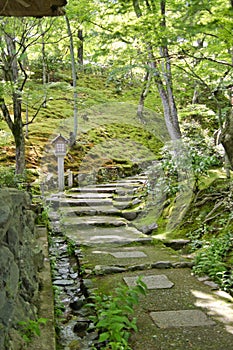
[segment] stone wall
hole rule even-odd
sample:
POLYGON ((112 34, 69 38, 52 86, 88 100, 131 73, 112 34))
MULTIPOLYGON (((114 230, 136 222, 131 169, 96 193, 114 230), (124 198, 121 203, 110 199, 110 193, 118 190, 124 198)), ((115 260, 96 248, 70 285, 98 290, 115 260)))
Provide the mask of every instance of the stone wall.
POLYGON ((26 193, 13 189, 0 189, 0 349, 9 350, 15 350, 22 349, 22 341, 17 330, 17 326, 18 322, 36 318, 39 293, 39 283, 38 272, 43 266, 43 257, 42 250, 38 246, 36 240, 35 215, 30 209, 31 203, 30 196, 26 193))

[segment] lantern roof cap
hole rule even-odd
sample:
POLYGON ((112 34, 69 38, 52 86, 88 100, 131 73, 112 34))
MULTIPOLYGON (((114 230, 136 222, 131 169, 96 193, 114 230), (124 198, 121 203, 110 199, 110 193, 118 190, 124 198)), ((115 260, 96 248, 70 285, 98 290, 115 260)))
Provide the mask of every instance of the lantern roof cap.
POLYGON ((62 141, 62 142, 67 144, 68 142, 68 140, 60 134, 58 136, 53 139, 51 143, 54 144, 55 144, 62 141))

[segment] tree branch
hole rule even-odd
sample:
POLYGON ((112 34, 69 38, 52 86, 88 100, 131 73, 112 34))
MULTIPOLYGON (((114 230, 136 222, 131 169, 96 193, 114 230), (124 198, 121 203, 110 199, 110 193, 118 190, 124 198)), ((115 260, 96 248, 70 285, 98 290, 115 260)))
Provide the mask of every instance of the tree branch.
POLYGON ((0 107, 2 111, 4 120, 5 120, 9 127, 11 131, 13 130, 14 126, 14 124, 11 118, 10 113, 5 103, 4 97, 3 99, 1 96, 0 101, 0 107))
POLYGON ((35 114, 29 122, 23 124, 23 127, 27 125, 32 124, 35 119, 37 116, 39 112, 46 100, 46 98, 45 98, 38 108, 35 114))
POLYGON ((186 51, 187 50, 182 49, 183 54, 189 57, 193 58, 197 60, 206 60, 219 64, 228 66, 232 68, 233 68, 233 63, 229 63, 225 61, 221 61, 214 59, 210 57, 206 57, 202 55, 202 57, 196 57, 196 56, 191 54, 186 51))
MULTIPOLYGON (((88 22, 100 28, 113 34, 114 34, 114 31, 110 29, 103 26, 102 25, 95 22, 89 20, 88 22)), ((122 37, 121 35, 120 37, 121 41, 127 44, 132 44, 134 43, 123 38, 122 37)))

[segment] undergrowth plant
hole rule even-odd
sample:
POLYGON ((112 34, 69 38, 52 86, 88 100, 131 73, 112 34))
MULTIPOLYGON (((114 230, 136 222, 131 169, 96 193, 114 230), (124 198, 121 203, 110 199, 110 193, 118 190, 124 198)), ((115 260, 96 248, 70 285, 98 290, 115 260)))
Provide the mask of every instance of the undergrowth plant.
POLYGON ((96 344, 93 348, 93 350, 99 349, 106 350, 130 350, 131 348, 128 343, 130 335, 132 331, 137 331, 136 319, 133 315, 134 311, 133 307, 139 303, 139 295, 141 294, 145 295, 147 288, 144 282, 139 278, 134 287, 130 287, 120 284, 114 291, 114 295, 108 295, 95 293, 92 297, 92 303, 87 304, 87 306, 95 310, 95 315, 90 317, 90 318, 93 323, 91 328, 97 330, 99 337, 96 344))
POLYGON ((67 239, 67 252, 69 256, 73 256, 75 253, 76 248, 77 250, 77 246, 75 241, 71 239, 67 239))
POLYGON ((193 139, 187 136, 182 139, 183 141, 177 144, 167 143, 163 148, 161 154, 162 158, 161 163, 160 162, 163 175, 159 180, 160 181, 159 186, 162 187, 168 196, 173 196, 178 192, 183 190, 183 180, 189 181, 193 191, 195 193, 199 190, 203 176, 208 175, 208 171, 211 167, 220 166, 219 155, 213 152, 212 148, 209 147, 201 137, 193 139))
POLYGON ((15 188, 22 189, 22 185, 27 179, 27 175, 26 171, 22 174, 16 174, 14 168, 6 167, 0 167, 0 188, 5 187, 11 187, 15 188))
POLYGON ((30 343, 35 336, 40 336, 41 333, 40 326, 46 324, 48 320, 45 318, 40 318, 36 320, 21 321, 17 323, 20 327, 20 333, 22 338, 26 343, 30 343))
POLYGON ((229 253, 233 250, 233 233, 228 233, 222 237, 214 238, 204 245, 202 249, 198 252, 195 258, 193 270, 198 275, 206 275, 210 276, 212 280, 219 284, 224 290, 228 290, 232 289, 233 283, 233 272, 229 268, 226 263, 226 258, 229 253))

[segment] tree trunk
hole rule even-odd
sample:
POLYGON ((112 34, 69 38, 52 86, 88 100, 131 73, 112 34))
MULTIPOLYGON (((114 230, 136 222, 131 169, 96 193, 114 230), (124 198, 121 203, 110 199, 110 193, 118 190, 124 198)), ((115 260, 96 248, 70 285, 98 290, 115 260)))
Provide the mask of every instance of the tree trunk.
POLYGON ((67 29, 70 41, 70 51, 72 70, 73 89, 74 107, 74 121, 73 138, 74 142, 72 142, 74 145, 77 136, 78 122, 78 105, 77 82, 77 78, 76 65, 75 61, 74 50, 73 37, 70 25, 69 19, 66 15, 65 17, 67 26, 67 29))
MULTIPOLYGON (((158 65, 153 53, 153 48, 151 43, 147 41, 147 50, 149 65, 162 102, 165 121, 169 135, 172 140, 176 140, 181 138, 181 133, 179 125, 178 116, 176 105, 173 92, 172 79, 171 64, 168 49, 165 38, 160 48, 160 52, 162 60, 162 74, 160 70, 159 71, 158 65)), ((161 21, 161 27, 166 28, 165 11, 166 13, 166 0, 160 0, 160 10, 162 18, 161 21)), ((133 0, 133 5, 136 16, 139 18, 143 15, 140 6, 139 0, 133 0)), ((155 2, 152 2, 150 6, 149 2, 146 2, 146 6, 148 11, 150 12, 154 11, 155 2)))
MULTIPOLYGON (((162 68, 164 79, 164 84, 166 88, 166 93, 167 99, 166 104, 168 104, 167 108, 169 111, 165 117, 166 124, 170 126, 168 130, 171 138, 173 140, 181 138, 181 133, 179 124, 178 117, 177 109, 173 92, 172 72, 171 69, 171 62, 166 38, 164 38, 162 44, 160 48, 160 53, 163 60, 162 68)), ((160 9, 162 18, 161 23, 161 27, 164 28, 164 32, 166 29, 166 0, 160 0, 160 9)))
POLYGON ((7 72, 8 79, 12 84, 12 96, 13 106, 14 120, 12 121, 9 111, 6 106, 4 100, 1 101, 1 108, 3 112, 4 118, 12 132, 15 141, 16 151, 15 157, 16 159, 16 174, 22 174, 25 169, 25 141, 24 137, 22 116, 21 105, 21 94, 17 88, 18 80, 18 66, 16 52, 16 48, 14 38, 6 34, 5 38, 7 46, 7 57, 6 54, 4 62, 5 66, 4 68, 7 72))
MULTIPOLYGON (((150 46, 148 49, 150 61, 150 65, 153 71, 153 75, 155 83, 159 92, 163 107, 164 117, 168 132, 170 136, 171 140, 176 140, 181 138, 181 133, 179 125, 176 107, 174 98, 170 96, 170 98, 169 98, 167 90, 168 86, 164 84, 162 80, 161 75, 157 67, 156 62, 153 56, 152 48, 150 46)), ((172 94, 172 89, 170 89, 170 94, 172 94)))
POLYGON ((231 169, 233 170, 233 112, 231 109, 231 112, 229 116, 227 117, 225 125, 222 130, 222 133, 221 142, 224 148, 228 159, 230 164, 231 169))
POLYGON ((80 29, 79 28, 78 33, 79 44, 78 49, 78 63, 82 68, 83 64, 83 50, 84 52, 83 45, 84 39, 83 35, 83 31, 84 30, 80 29))
POLYGON ((23 130, 23 125, 21 115, 21 102, 20 95, 16 93, 13 93, 13 99, 14 119, 14 123, 11 118, 10 113, 5 103, 4 99, 0 99, 0 107, 2 111, 4 119, 7 123, 13 135, 15 143, 16 151, 15 149, 16 169, 16 174, 21 174, 24 172, 25 168, 25 142, 23 130))
POLYGON ((46 60, 45 48, 44 33, 41 25, 41 32, 42 48, 41 46, 42 54, 42 80, 43 84, 44 96, 43 108, 46 108, 47 103, 46 98, 47 100, 47 92, 46 85, 47 81, 46 74, 47 73, 46 60))
POLYGON ((149 91, 151 79, 150 73, 148 70, 145 75, 144 80, 143 86, 140 97, 137 110, 137 116, 142 123, 144 123, 143 110, 144 112, 144 103, 149 91))

